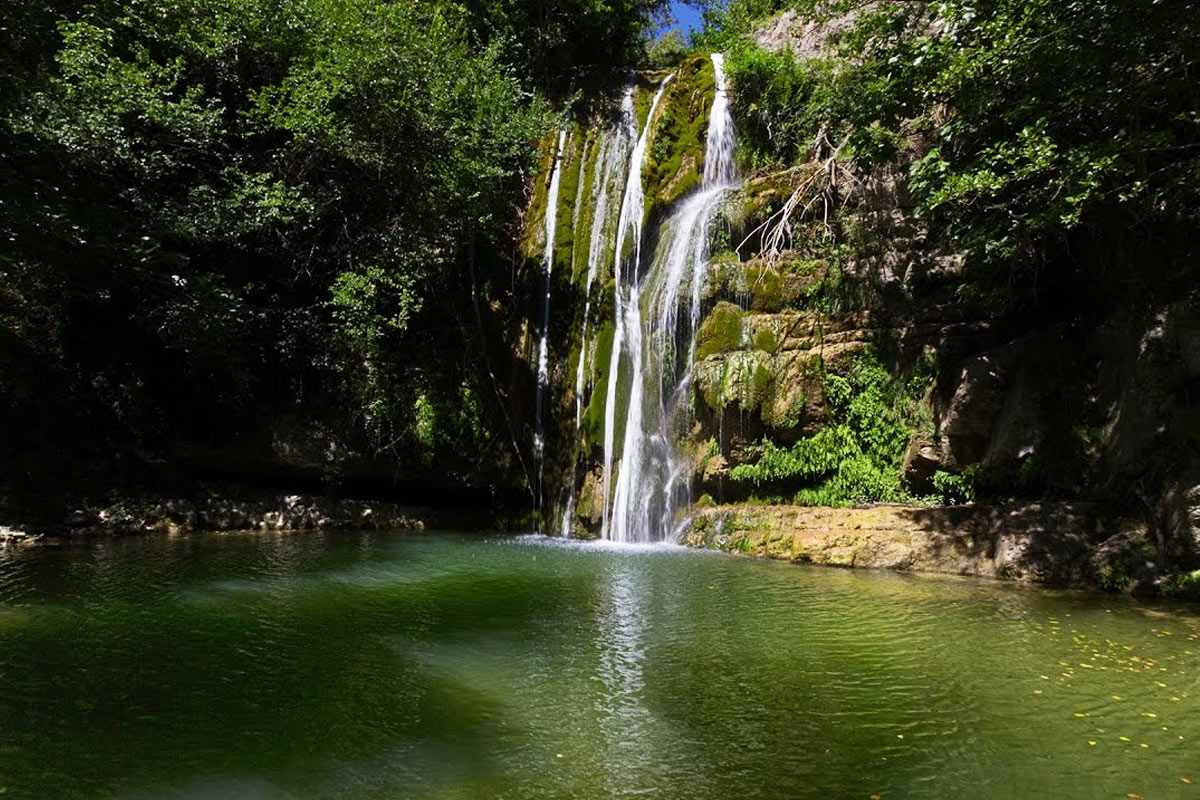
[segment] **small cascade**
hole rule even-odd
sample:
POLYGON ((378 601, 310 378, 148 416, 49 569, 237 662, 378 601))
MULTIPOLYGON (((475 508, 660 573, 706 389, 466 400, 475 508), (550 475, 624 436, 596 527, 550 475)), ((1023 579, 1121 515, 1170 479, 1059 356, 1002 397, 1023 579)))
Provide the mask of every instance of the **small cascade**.
MULTIPOLYGON (((608 374, 609 378, 606 396, 604 436, 604 469, 602 538, 613 538, 609 530, 612 517, 610 502, 611 477, 614 464, 615 431, 620 362, 626 336, 630 335, 637 341, 636 346, 631 341, 630 352, 640 358, 640 324, 638 319, 636 283, 641 261, 642 230, 645 212, 642 176, 648 142, 658 106, 666 89, 674 74, 664 79, 653 99, 646 120, 631 157, 617 227, 614 254, 615 307, 615 330, 608 374), (631 271, 634 283, 627 289, 623 284, 621 267, 627 236, 632 245, 631 271)), ((632 417, 634 404, 631 400, 629 405, 632 417)))
POLYGON ((543 505, 544 436, 543 410, 546 390, 549 381, 548 358, 548 340, 550 319, 551 281, 555 241, 557 232, 557 211, 563 154, 567 136, 565 128, 559 134, 553 170, 547 200, 545 218, 545 253, 544 257, 545 279, 545 290, 542 327, 539 346, 535 416, 535 439, 534 444, 538 483, 537 506, 539 511, 543 505))
POLYGON ((703 178, 700 188, 680 203, 663 225, 660 239, 644 279, 639 278, 642 204, 640 160, 654 112, 642 133, 626 193, 629 215, 622 210, 617 249, 617 334, 614 341, 605 419, 605 514, 601 536, 619 542, 648 542, 670 537, 676 510, 689 501, 689 465, 678 455, 675 444, 685 432, 688 420, 695 335, 699 320, 701 289, 709 256, 710 228, 723 197, 739 184, 733 159, 735 141, 721 54, 712 55, 716 92, 710 113, 703 178), (627 360, 630 377, 628 395, 621 404, 627 411, 619 463, 614 455, 618 373, 622 357, 627 360), (623 286, 619 268, 622 237, 627 228, 633 237, 634 253, 627 290, 623 286), (686 287, 687 316, 683 324, 679 321, 686 287), (616 479, 610 508, 608 498, 615 467, 616 479))

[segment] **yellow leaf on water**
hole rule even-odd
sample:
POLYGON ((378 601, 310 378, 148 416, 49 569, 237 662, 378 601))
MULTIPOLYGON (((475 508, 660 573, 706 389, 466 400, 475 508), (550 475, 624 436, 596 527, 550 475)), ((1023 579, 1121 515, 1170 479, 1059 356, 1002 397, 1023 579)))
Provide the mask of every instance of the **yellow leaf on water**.
POLYGON ((1151 718, 1157 718, 1157 714, 1149 712, 1142 712, 1141 715, 1142 717, 1151 718))
POLYGON ((1191 779, 1187 777, 1183 777, 1179 779, 1181 783, 1189 784, 1193 783, 1191 779))
POLYGON ((1094 746, 1098 743, 1094 740, 1088 740, 1088 745, 1090 746, 1094 746))
POLYGON ((1118 740, 1125 742, 1129 742, 1132 740, 1128 737, 1124 736, 1120 736, 1118 740))
POLYGON ((1122 701, 1123 698, 1117 695, 1112 695, 1111 698, 1112 699, 1116 701, 1122 701))

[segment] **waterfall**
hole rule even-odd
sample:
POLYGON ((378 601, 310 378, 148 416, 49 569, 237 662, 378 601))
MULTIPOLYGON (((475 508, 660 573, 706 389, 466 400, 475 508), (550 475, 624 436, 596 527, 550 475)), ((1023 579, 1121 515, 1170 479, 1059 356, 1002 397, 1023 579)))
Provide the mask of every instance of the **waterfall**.
MULTIPOLYGON (((584 310, 581 326, 579 359, 577 364, 575 392, 575 432, 577 437, 581 429, 585 381, 588 374, 589 344, 589 325, 591 312, 592 290, 605 254, 605 243, 612 240, 614 220, 610 219, 610 209, 616 206, 614 194, 623 188, 624 184, 620 179, 627 168, 631 150, 638 135, 634 107, 634 88, 631 84, 624 92, 620 108, 620 117, 611 130, 602 130, 599 136, 591 180, 591 199, 593 211, 590 223, 584 310)), ((568 488, 568 500, 562 516, 561 532, 564 537, 570 535, 570 521, 574 511, 573 473, 568 488)), ((578 206, 577 202, 576 229, 578 233, 578 206)))
MULTIPOLYGON (((642 176, 648 140, 658 106, 667 87, 674 74, 664 79, 653 99, 643 129, 631 156, 616 234, 614 253, 615 309, 615 329, 609 368, 605 412, 604 443, 604 472, 602 538, 609 538, 610 514, 610 489, 614 457, 616 410, 620 360, 626 333, 626 309, 631 306, 636 309, 637 299, 635 290, 626 298, 621 278, 621 267, 626 236, 632 233, 630 240, 633 247, 631 271, 635 281, 640 265, 644 202, 642 176)), ((633 336, 640 336, 635 315, 633 336)))
POLYGON ((548 192, 545 216, 545 291, 543 311, 543 321, 539 345, 535 417, 536 430, 534 444, 538 484, 537 507, 539 512, 543 505, 544 436, 543 414, 544 398, 549 379, 548 364, 548 340, 550 319, 551 281, 555 241, 557 230, 557 212, 563 153, 566 140, 566 129, 560 131, 550 185, 548 192))
POLYGON ((604 253, 604 244, 612 235, 609 213, 611 197, 614 190, 621 188, 616 179, 626 164, 637 133, 633 99, 634 87, 629 85, 623 96, 618 124, 612 132, 602 134, 600 147, 594 167, 592 190, 594 209, 591 223, 588 256, 588 267, 585 290, 585 307, 582 324, 580 359, 577 366, 576 385, 576 433, 581 426, 591 300, 591 293, 604 253))
POLYGON ((617 323, 609 375, 605 428, 605 514, 601 536, 623 543, 660 540, 671 535, 676 509, 688 502, 690 465, 678 456, 675 443, 685 431, 689 411, 695 335, 699 320, 700 292, 709 255, 708 246, 711 223, 725 194, 739 185, 733 158, 734 140, 722 55, 712 54, 716 92, 710 113, 702 184, 696 192, 682 201, 665 222, 645 279, 639 278, 642 204, 640 160, 653 116, 653 109, 640 138, 626 192, 630 216, 623 207, 617 242, 617 323), (609 489, 613 473, 618 374, 622 354, 627 356, 631 374, 623 441, 610 510, 609 489), (634 256, 625 298, 619 268, 623 233, 628 229, 633 237, 634 256), (680 325, 680 300, 688 286, 686 325, 680 325))

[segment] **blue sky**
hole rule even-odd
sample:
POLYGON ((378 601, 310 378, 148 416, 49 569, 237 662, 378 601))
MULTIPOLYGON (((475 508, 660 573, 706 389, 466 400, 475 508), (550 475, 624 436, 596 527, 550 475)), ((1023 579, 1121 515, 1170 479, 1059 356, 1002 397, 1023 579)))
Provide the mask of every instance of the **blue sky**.
POLYGON ((693 30, 701 28, 701 16, 699 10, 676 1, 671 3, 671 11, 678 24, 672 27, 678 27, 686 34, 693 30))

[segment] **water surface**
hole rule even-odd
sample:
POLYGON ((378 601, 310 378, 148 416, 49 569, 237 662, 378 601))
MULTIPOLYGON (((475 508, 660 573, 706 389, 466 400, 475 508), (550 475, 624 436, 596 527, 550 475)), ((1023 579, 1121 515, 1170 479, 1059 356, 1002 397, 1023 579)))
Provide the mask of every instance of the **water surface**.
POLYGON ((450 798, 956 798, 1200 798, 1200 618, 1181 610, 985 582, 798 567, 681 550, 566 545, 535 537, 316 533, 219 535, 98 541, 85 546, 0 550, 0 790, 9 798, 218 798, 222 800, 450 798))

